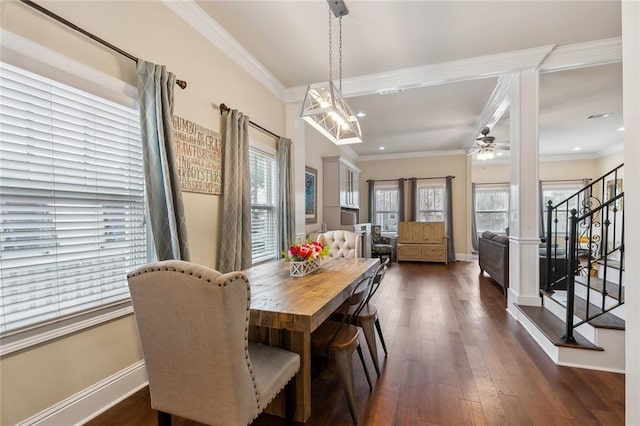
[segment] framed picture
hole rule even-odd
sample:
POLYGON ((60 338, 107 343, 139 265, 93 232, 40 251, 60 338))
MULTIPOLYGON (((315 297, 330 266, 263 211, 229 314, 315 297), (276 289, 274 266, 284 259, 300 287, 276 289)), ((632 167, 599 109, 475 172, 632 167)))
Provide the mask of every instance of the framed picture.
POLYGON ((305 217, 306 223, 317 223, 317 170, 307 166, 305 169, 305 217))
MULTIPOLYGON (((623 192, 623 182, 622 178, 618 178, 618 179, 607 181, 606 185, 607 191, 607 200, 609 200, 623 192)), ((609 206, 611 208, 615 207, 618 210, 622 210, 622 201, 620 198, 609 206)))

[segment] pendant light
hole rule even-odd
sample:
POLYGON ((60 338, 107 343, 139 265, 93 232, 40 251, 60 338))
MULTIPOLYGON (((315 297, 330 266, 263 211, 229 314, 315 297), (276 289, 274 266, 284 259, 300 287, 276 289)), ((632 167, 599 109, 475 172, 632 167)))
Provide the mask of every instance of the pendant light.
POLYGON ((357 118, 341 94, 342 86, 342 17, 349 13, 342 1, 328 0, 330 6, 329 11, 329 81, 309 85, 303 102, 301 117, 327 138, 337 145, 359 143, 363 142, 359 123, 357 118), (332 9, 339 22, 339 87, 335 86, 332 77, 332 9))

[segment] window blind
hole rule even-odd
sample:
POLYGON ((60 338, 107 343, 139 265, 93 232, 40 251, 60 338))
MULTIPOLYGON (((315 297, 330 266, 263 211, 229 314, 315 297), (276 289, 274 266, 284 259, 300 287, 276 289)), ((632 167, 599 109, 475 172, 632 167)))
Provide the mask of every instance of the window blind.
POLYGON ((147 261, 143 168, 138 111, 59 83, 7 64, 0 64, 0 332, 6 332, 112 303, 129 297, 126 273, 147 261))
POLYGON ((252 147, 249 154, 250 164, 251 210, 252 261, 254 263, 277 258, 277 231, 276 206, 276 168, 275 157, 252 147))
POLYGON ((399 186, 397 182, 374 182, 374 196, 373 210, 374 225, 381 225, 381 232, 397 232, 399 216, 399 186))

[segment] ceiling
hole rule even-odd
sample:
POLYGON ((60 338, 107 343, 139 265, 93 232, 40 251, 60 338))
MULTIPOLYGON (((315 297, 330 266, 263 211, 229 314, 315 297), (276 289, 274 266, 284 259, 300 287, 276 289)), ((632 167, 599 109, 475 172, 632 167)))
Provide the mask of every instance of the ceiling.
MULTIPOLYGON (((374 75, 390 82, 417 67, 431 66, 435 70, 441 65, 471 58, 482 64, 482 56, 555 45, 562 46, 621 36, 620 1, 404 1, 378 1, 346 0, 349 14, 343 18, 343 80, 350 83, 374 75)), ((349 145, 360 158, 383 155, 408 155, 425 152, 467 150, 472 146, 478 127, 487 124, 483 112, 499 82, 498 76, 478 74, 440 84, 415 85, 401 92, 381 95, 372 91, 347 97, 354 112, 364 111, 368 115, 360 120, 364 143, 349 145)), ((262 0, 258 1, 197 1, 197 5, 226 31, 287 90, 329 78, 328 40, 328 6, 325 0, 291 1, 262 0)), ((592 156, 622 143, 622 90, 622 71, 619 63, 540 74, 540 154, 542 158, 578 154, 592 156), (587 120, 588 115, 613 113, 607 118, 587 120)), ((509 143, 508 110, 494 125, 491 133, 500 142, 509 143)), ((333 79, 338 80, 337 22, 334 18, 333 79)))

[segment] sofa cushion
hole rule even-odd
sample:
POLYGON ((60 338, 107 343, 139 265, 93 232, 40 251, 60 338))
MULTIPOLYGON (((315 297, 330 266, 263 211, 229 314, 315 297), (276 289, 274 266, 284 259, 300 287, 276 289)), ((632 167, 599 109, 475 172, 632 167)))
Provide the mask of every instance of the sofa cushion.
POLYGON ((486 239, 490 239, 495 235, 493 232, 489 231, 484 231, 481 237, 486 239))
POLYGON ((500 235, 494 235, 492 238, 492 240, 496 242, 504 245, 508 245, 509 241, 508 237, 500 235))

